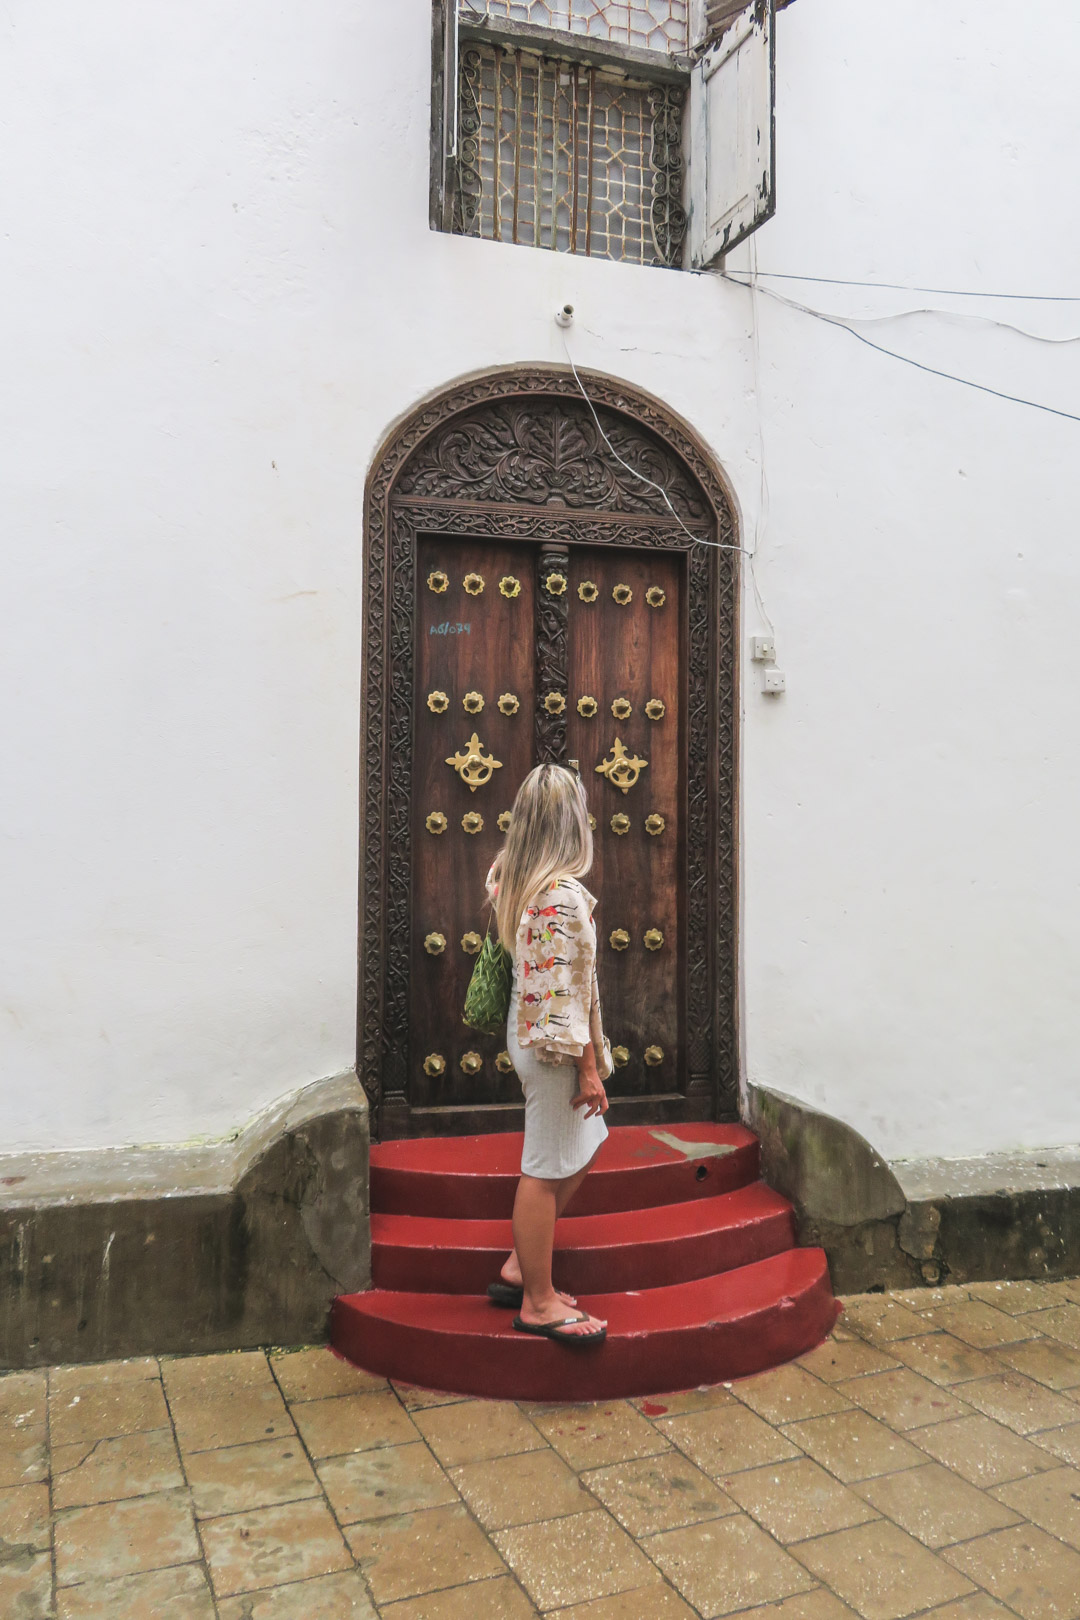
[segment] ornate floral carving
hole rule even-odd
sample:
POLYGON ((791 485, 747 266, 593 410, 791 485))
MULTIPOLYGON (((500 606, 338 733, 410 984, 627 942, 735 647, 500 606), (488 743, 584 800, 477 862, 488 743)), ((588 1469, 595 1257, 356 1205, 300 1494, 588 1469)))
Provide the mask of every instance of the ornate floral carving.
POLYGON ((563 590, 554 592, 546 588, 538 589, 535 596, 536 612, 536 679, 538 692, 547 694, 547 699, 537 703, 535 724, 536 756, 538 763, 566 763, 566 704, 551 703, 548 699, 562 697, 566 689, 568 670, 567 628, 568 610, 565 583, 568 566, 568 553, 565 548, 543 545, 538 555, 537 578, 543 586, 553 574, 564 580, 563 590))
MULTIPOLYGON (((623 493, 597 484, 600 499, 570 498, 570 461, 551 457, 551 431, 536 439, 522 426, 524 417, 572 422, 587 439, 589 416, 569 373, 523 368, 473 379, 430 402, 407 420, 385 449, 368 482, 365 539, 359 1068, 384 1138, 412 1130, 407 1095, 412 794, 411 770, 414 632, 412 594, 418 529, 512 541, 685 550, 688 598, 687 1046, 686 1113, 671 1118, 738 1117, 735 1024, 735 947, 736 617, 738 553, 694 546, 658 505, 625 506, 623 493), (460 440, 462 429, 478 418, 518 424, 508 452, 543 470, 534 487, 513 494, 484 455, 471 470, 460 440), (425 485, 403 501, 402 474, 427 469, 425 485)), ((703 448, 655 401, 613 379, 587 374, 586 384, 621 452, 645 472, 659 454, 680 517, 702 525, 703 537, 735 543, 733 516, 725 488, 703 448)), ((561 426, 559 443, 568 448, 575 436, 561 426)))
POLYGON ((685 92, 680 85, 655 85, 649 93, 653 117, 651 158, 653 175, 651 214, 652 232, 658 255, 665 264, 674 266, 680 263, 687 222, 681 199, 683 184, 682 133, 685 92))

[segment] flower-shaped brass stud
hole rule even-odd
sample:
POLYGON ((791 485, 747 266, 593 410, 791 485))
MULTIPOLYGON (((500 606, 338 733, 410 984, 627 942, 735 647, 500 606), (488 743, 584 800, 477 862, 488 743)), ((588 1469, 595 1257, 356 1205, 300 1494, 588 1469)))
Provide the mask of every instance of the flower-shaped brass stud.
POLYGON ((512 822, 512 816, 510 811, 504 810, 497 818, 497 825, 500 831, 504 833, 508 831, 512 822))
POLYGON ((470 691, 463 697, 463 706, 466 711, 471 714, 475 714, 481 712, 484 706, 484 699, 481 693, 474 691, 470 691))
POLYGON ((446 573, 441 570, 432 570, 427 577, 427 584, 429 589, 437 594, 442 594, 448 589, 449 579, 446 573))
POLYGON ((514 1067, 513 1062, 508 1051, 504 1050, 497 1055, 495 1062, 496 1068, 502 1073, 510 1073, 514 1072, 514 1067))
POLYGON ((620 697, 614 700, 611 706, 611 711, 615 718, 622 720, 628 718, 632 712, 632 704, 625 698, 620 697))
POLYGON ((448 823, 447 818, 440 810, 429 814, 426 819, 425 825, 430 834, 439 835, 447 830, 448 823))
POLYGON ((441 1076, 446 1070, 446 1062, 442 1054, 434 1053, 426 1057, 423 1064, 424 1072, 431 1077, 441 1076))
POLYGON ((596 699, 588 694, 578 699, 576 707, 579 715, 586 718, 594 717, 598 711, 598 704, 596 699))
POLYGON ((664 832, 666 824, 665 819, 662 815, 654 813, 646 817, 645 826, 646 832, 651 836, 658 836, 664 832))
POLYGON ((461 826, 467 834, 477 834, 483 830, 484 823, 483 818, 478 812, 470 811, 463 816, 461 826))
POLYGON ((462 936, 461 943, 462 948, 465 953, 471 955, 477 955, 481 949, 483 943, 479 934, 473 931, 469 931, 462 936))
POLYGON ((564 713, 566 706, 565 696, 561 693, 550 690, 543 699, 543 707, 549 715, 558 715, 564 713))
POLYGON ((446 693, 436 689, 427 695, 427 705, 430 711, 437 714, 444 713, 449 706, 449 699, 446 693))
POLYGON ((652 586, 645 592, 645 599, 648 605, 653 608, 658 608, 664 605, 666 598, 666 594, 664 590, 657 586, 652 586))
POLYGON ((632 601, 633 593, 632 588, 624 583, 617 583, 613 588, 612 595, 615 602, 620 605, 627 605, 632 601))
POLYGON ((516 694, 508 692, 501 695, 497 701, 497 705, 501 713, 505 716, 511 716, 517 713, 520 707, 520 701, 516 694))
POLYGON ((513 599, 519 595, 521 590, 521 582, 514 576, 508 575, 502 577, 499 582, 499 591, 504 598, 513 599))
POLYGON ((611 948, 617 951, 622 951, 628 948, 630 941, 629 933, 623 929, 616 929, 611 932, 609 936, 609 941, 611 948))
POLYGON ((459 1061, 463 1072, 471 1075, 479 1072, 483 1065, 482 1055, 475 1051, 468 1051, 462 1055, 459 1061))
POLYGON ((630 1055, 628 1050, 625 1046, 617 1045, 611 1049, 611 1053, 614 1066, 618 1068, 624 1067, 628 1064, 630 1055))
POLYGON ((565 575, 560 572, 554 571, 545 578, 545 588, 551 596, 560 596, 566 593, 567 585, 567 580, 565 575))
POLYGON ((470 572, 464 577, 463 586, 467 594, 475 597, 482 593, 485 587, 483 576, 478 573, 470 572))
POLYGON ((661 1065, 664 1059, 664 1050, 658 1045, 649 1045, 643 1054, 645 1063, 650 1067, 655 1067, 661 1065))
POLYGON ((653 952, 660 950, 664 942, 664 937, 661 931, 655 928, 651 928, 644 933, 643 940, 646 949, 653 952))
POLYGON ((593 814, 589 813, 588 816, 588 823, 591 830, 596 831, 598 824, 596 818, 593 814))
POLYGON ((577 589, 577 593, 581 601, 585 603, 591 603, 597 600, 599 593, 599 587, 591 580, 581 581, 577 589))
POLYGON ((445 949, 446 941, 444 936, 436 931, 427 935, 424 940, 424 948, 427 953, 433 956, 441 955, 445 949))
POLYGON ((618 836, 623 836, 629 832, 631 825, 630 818, 624 813, 618 813, 611 817, 610 824, 611 830, 618 836))
POLYGON ((645 704, 645 711, 646 715, 650 720, 655 721, 662 719, 666 712, 666 707, 662 700, 656 698, 652 698, 645 704))

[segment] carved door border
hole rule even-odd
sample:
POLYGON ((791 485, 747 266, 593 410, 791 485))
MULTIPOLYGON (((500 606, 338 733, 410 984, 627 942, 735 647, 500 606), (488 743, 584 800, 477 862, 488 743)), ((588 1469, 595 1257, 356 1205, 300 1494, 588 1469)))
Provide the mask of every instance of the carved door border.
MULTIPOLYGON (((367 483, 364 542, 358 1068, 380 1137, 408 1136, 414 1129, 407 1098, 411 777, 417 534, 464 534, 501 540, 665 548, 688 553, 687 1013, 689 1077, 684 1105, 672 1118, 738 1118, 737 950, 738 551, 695 545, 646 485, 618 473, 570 373, 532 368, 496 372, 451 388, 413 413, 384 444, 367 483), (568 430, 579 452, 562 463, 553 445, 553 425, 568 430)), ((589 391, 622 455, 666 487, 687 526, 730 545, 737 543, 733 504, 705 449, 660 403, 622 381, 587 373, 589 391)), ((483 1128, 470 1116, 462 1129, 483 1128)))

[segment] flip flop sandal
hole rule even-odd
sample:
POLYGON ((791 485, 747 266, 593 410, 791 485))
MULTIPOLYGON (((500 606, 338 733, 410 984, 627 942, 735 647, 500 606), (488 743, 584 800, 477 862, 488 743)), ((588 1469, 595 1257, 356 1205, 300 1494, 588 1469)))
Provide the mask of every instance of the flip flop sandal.
POLYGON ((606 1328, 602 1328, 597 1332, 586 1335, 574 1335, 559 1330, 574 1324, 590 1320, 587 1314, 550 1323, 533 1324, 525 1323, 519 1315, 515 1317, 512 1324, 515 1329, 569 1344, 582 1345, 602 1342, 606 1337, 606 1328))
POLYGON ((495 1304, 502 1307, 519 1309, 523 1301, 523 1288, 518 1285, 513 1285, 503 1280, 498 1280, 489 1284, 487 1288, 487 1296, 495 1304))

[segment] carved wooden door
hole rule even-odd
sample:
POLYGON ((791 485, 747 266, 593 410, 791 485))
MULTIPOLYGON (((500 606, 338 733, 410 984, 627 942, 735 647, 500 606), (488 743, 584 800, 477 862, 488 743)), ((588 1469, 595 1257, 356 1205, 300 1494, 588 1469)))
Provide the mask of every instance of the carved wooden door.
POLYGON ((410 1107, 446 1128, 469 1129, 484 1124, 483 1113, 522 1101, 503 1035, 488 1038, 466 1028, 461 1016, 467 984, 487 923, 483 879, 505 832, 517 787, 533 765, 546 759, 576 765, 586 786, 594 827, 595 859, 585 884, 597 894, 598 967, 605 1026, 617 1065, 607 1088, 621 1116, 665 1115, 682 1096, 686 1063, 685 1021, 686 605, 685 553, 603 546, 508 543, 454 536, 418 537, 412 798, 411 1009, 407 1088, 410 1107))

